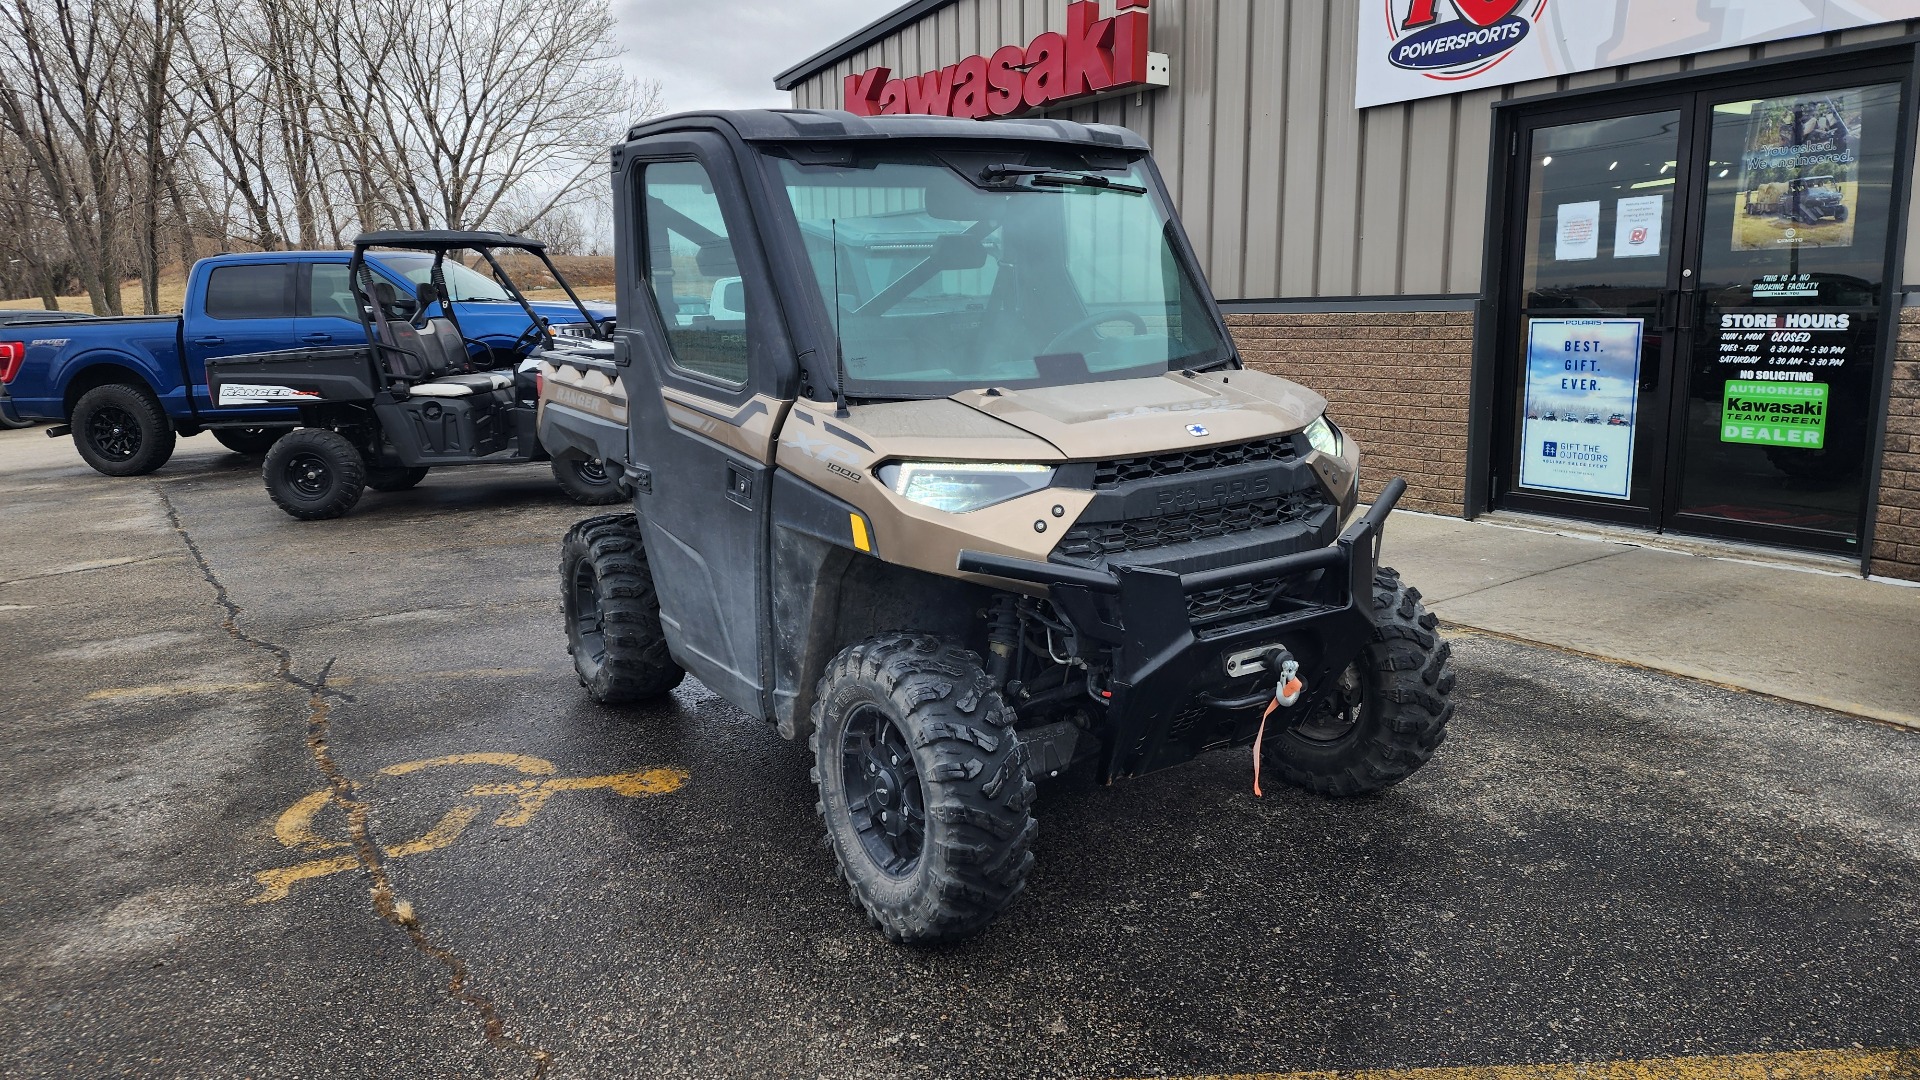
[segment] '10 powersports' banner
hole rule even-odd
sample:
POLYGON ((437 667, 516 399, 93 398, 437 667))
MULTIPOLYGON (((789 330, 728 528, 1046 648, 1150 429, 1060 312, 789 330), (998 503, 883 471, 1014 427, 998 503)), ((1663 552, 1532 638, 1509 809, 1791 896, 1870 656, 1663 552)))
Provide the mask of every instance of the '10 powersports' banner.
POLYGON ((1418 99, 1732 47, 1920 17, 1920 0, 1360 0, 1356 108, 1418 99))

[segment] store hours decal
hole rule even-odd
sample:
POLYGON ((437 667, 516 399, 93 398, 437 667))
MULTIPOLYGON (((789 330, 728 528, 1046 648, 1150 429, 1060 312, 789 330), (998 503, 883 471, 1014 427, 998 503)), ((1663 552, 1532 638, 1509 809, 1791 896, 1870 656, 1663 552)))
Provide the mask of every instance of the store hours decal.
POLYGON ((1629 498, 1644 319, 1535 319, 1529 323, 1526 396, 1519 483, 1522 487, 1618 499, 1629 498))

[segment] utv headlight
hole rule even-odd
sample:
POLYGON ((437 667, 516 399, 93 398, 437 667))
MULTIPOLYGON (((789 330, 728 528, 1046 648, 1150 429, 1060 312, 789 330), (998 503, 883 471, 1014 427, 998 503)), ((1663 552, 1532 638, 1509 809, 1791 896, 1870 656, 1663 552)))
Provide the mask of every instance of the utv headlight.
POLYGON ((1046 488, 1051 482, 1055 469, 1044 465, 1016 463, 899 462, 878 469, 880 479, 900 495, 916 503, 953 513, 966 513, 1046 488))
POLYGON ((1342 435, 1323 415, 1306 428, 1305 434, 1312 448, 1317 451, 1330 457, 1339 457, 1342 449, 1342 435))

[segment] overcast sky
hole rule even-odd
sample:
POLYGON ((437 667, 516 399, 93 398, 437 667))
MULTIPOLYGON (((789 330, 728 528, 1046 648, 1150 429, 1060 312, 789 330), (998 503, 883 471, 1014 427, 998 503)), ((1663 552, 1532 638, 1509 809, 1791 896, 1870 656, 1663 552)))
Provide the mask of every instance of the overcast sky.
POLYGON ((784 107, 791 104, 791 95, 774 89, 773 76, 899 7, 905 0, 612 0, 628 69, 638 76, 661 82, 667 112, 712 108, 784 107))

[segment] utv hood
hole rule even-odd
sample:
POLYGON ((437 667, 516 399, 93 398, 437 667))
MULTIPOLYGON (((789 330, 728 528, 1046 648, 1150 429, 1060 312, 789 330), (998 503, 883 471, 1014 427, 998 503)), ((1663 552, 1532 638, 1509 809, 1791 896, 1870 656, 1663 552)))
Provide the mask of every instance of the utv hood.
POLYGON ((1247 442, 1301 431, 1326 411, 1326 399, 1291 381, 1261 372, 1242 370, 1196 374, 1172 373, 1159 377, 1020 390, 969 390, 945 399, 1050 444, 1065 460, 1095 460, 1247 442))

